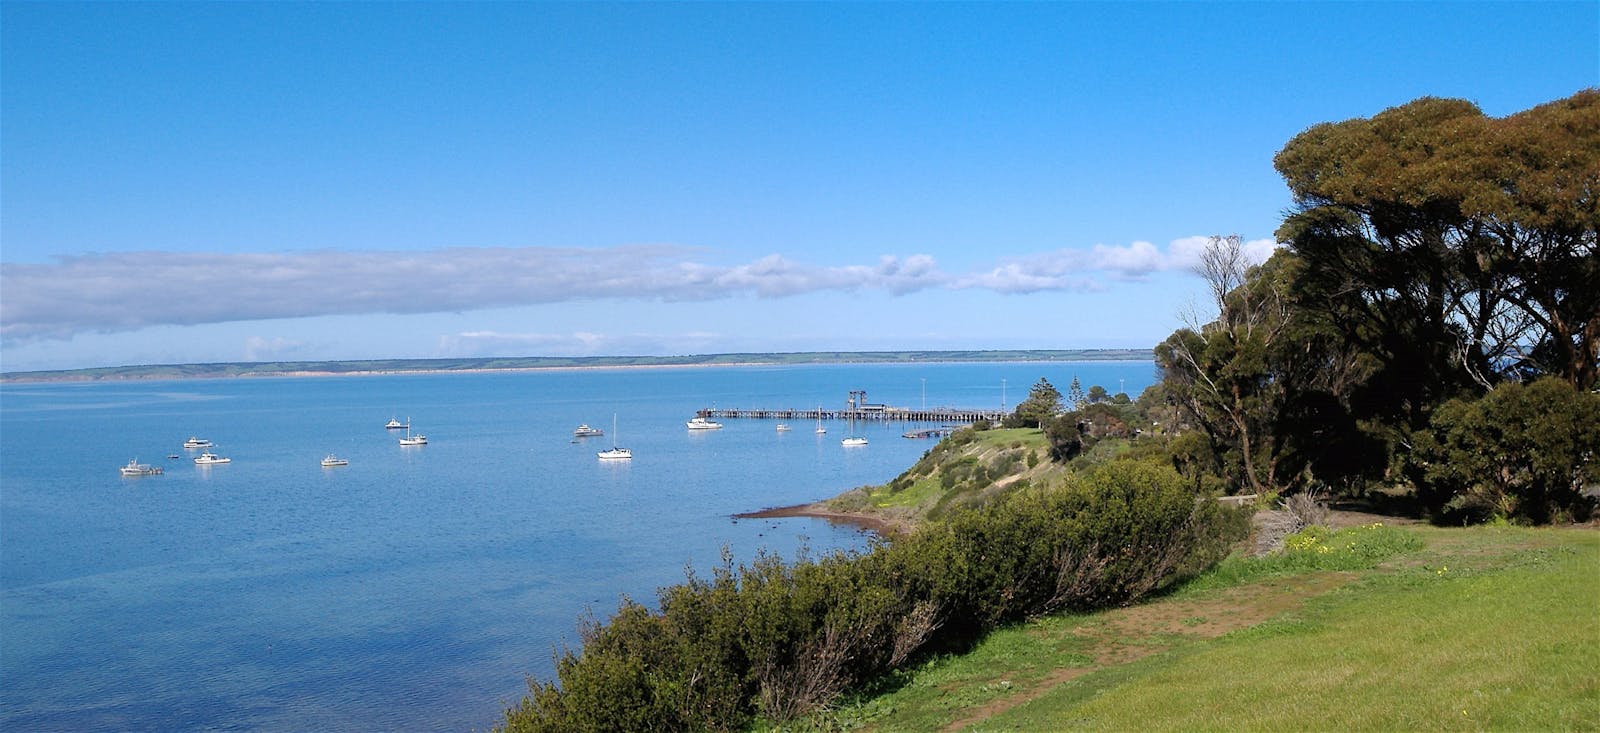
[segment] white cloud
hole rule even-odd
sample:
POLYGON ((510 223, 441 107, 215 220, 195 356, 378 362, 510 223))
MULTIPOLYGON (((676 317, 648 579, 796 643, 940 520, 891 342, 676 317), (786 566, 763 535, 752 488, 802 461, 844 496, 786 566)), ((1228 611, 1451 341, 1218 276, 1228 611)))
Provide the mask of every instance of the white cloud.
POLYGON ((303 350, 306 346, 305 342, 280 337, 268 338, 253 336, 246 340, 243 352, 245 361, 271 361, 280 359, 303 350))
POLYGON ((703 332, 692 332, 680 334, 600 334, 588 332, 576 332, 568 334, 522 333, 509 333, 490 331, 467 331, 440 337, 435 355, 442 357, 465 357, 494 356, 519 353, 574 357, 625 353, 630 354, 651 354, 696 353, 724 338, 722 334, 703 332))
MULTIPOLYGON (((1136 279, 1154 272, 1192 268, 1205 237, 1176 239, 1164 251, 1149 242, 1059 250, 1003 261, 986 270, 962 274, 945 273, 930 255, 882 256, 874 263, 815 267, 774 253, 744 264, 720 265, 697 261, 703 250, 667 245, 638 245, 593 249, 563 248, 451 248, 419 252, 371 252, 308 251, 264 254, 150 252, 95 254, 59 258, 54 264, 0 264, 0 336, 12 343, 69 338, 78 333, 130 331, 157 325, 186 325, 334 315, 435 313, 598 299, 694 301, 742 297, 776 298, 817 292, 874 290, 900 295, 935 289, 981 289, 1017 294, 1055 290, 1088 291, 1104 289, 1104 279, 1136 279)), ((484 333, 455 335, 441 350, 499 339, 574 338, 484 333)), ((247 353, 268 357, 299 347, 293 342, 263 340, 246 345, 247 353)), ((1268 239, 1246 243, 1246 251, 1263 259, 1275 245, 1268 239)))

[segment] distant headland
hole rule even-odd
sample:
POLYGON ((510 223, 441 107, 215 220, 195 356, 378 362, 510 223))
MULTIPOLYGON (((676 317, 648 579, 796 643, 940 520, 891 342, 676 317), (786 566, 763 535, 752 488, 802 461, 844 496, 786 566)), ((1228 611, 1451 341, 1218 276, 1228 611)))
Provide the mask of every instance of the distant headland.
POLYGON ((663 356, 526 357, 506 357, 275 362, 233 362, 190 364, 138 365, 63 370, 0 372, 0 382, 59 382, 355 375, 609 368, 645 368, 761 365, 1105 361, 1151 361, 1154 357, 1150 349, 1083 349, 1071 350, 857 351, 769 353, 739 353, 663 356))

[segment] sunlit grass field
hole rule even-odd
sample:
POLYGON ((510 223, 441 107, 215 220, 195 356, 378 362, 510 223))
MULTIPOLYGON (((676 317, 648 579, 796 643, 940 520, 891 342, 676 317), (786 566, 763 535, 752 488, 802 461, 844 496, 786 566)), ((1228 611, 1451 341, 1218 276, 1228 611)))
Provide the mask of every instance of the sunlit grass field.
POLYGON ((1054 616, 994 633, 968 654, 942 657, 884 683, 881 690, 792 728, 883 731, 1230 730, 1600 730, 1600 531, 1581 529, 1366 527, 1293 536, 1288 553, 1261 559, 1235 559, 1166 596, 1135 607, 1092 614, 1054 616))

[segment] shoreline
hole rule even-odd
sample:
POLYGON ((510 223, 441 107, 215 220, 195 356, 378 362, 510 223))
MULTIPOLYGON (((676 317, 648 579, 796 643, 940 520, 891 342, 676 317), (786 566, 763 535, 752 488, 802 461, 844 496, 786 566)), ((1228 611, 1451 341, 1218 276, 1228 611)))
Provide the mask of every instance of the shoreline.
POLYGON ((136 365, 52 370, 0 372, 0 384, 45 383, 71 383, 248 378, 281 378, 469 373, 701 368, 819 365, 965 364, 970 363, 1132 363, 1152 361, 1155 356, 1147 349, 1060 350, 969 352, 954 351, 878 352, 789 352, 722 354, 676 357, 574 357, 575 362, 563 357, 520 357, 506 358, 361 360, 312 362, 225 362, 221 363, 136 365), (626 363, 634 358, 648 363, 626 363))
POLYGON ((731 515, 735 519, 793 518, 823 519, 833 524, 850 526, 886 539, 910 532, 912 528, 909 522, 875 513, 842 511, 827 506, 826 501, 770 508, 731 515))

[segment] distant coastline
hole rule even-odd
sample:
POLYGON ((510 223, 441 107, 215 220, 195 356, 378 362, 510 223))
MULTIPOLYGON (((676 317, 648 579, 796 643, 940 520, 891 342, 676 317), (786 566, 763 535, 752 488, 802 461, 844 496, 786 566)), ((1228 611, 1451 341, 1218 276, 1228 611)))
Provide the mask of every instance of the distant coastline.
POLYGON ((1150 349, 1083 349, 1069 350, 912 351, 745 353, 671 356, 526 357, 499 358, 357 360, 289 362, 237 362, 193 364, 137 365, 63 370, 0 372, 0 382, 17 383, 200 379, 256 377, 349 376, 371 375, 586 369, 616 369, 809 364, 867 364, 1007 362, 1150 361, 1155 357, 1150 349))

